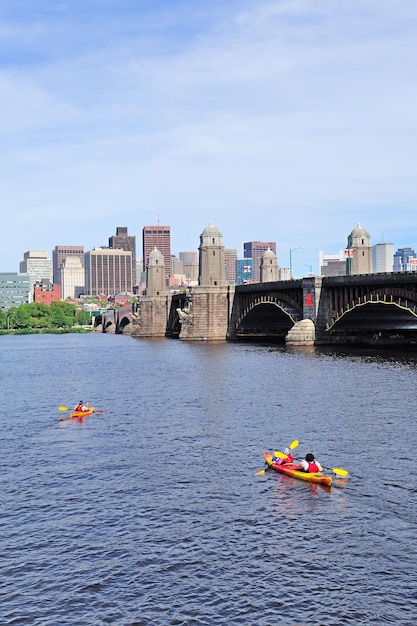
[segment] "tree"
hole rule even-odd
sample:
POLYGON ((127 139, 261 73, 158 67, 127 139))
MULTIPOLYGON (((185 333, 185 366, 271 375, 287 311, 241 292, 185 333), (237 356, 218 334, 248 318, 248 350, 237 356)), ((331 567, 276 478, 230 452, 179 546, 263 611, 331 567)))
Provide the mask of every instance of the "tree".
POLYGON ((18 329, 30 328, 31 324, 30 316, 27 310, 24 305, 17 307, 13 307, 9 310, 10 324, 9 324, 11 328, 18 329))

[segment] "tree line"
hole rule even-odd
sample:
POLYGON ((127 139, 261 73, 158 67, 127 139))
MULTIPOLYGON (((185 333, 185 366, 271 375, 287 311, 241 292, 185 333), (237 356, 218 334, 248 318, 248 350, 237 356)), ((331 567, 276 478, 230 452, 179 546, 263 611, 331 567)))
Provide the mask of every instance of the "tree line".
POLYGON ((33 329, 56 329, 60 328, 67 329, 79 326, 79 327, 91 324, 91 317, 89 312, 82 309, 78 309, 74 304, 66 302, 53 302, 50 306, 43 303, 31 303, 23 304, 17 307, 12 307, 6 311, 0 309, 0 329, 8 331, 13 330, 23 331, 33 329))

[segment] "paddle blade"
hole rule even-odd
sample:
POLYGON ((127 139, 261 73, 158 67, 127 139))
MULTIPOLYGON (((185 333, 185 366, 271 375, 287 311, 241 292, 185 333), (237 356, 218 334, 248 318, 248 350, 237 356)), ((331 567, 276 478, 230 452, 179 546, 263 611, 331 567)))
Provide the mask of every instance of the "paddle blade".
POLYGON ((288 458, 288 455, 283 452, 278 451, 274 451, 274 456, 277 458, 285 459, 288 458))
POLYGON ((67 411, 69 410, 68 407, 60 406, 57 408, 61 411, 67 411))
POLYGON ((297 440, 293 440, 295 441, 292 441, 289 447, 291 450, 296 448, 299 444, 299 441, 297 440))
POLYGON ((340 468, 332 468, 332 470, 336 475, 343 476, 348 476, 349 473, 348 470, 340 468))
POLYGON ((267 469, 263 469, 255 473, 256 476, 265 474, 266 470, 267 469))

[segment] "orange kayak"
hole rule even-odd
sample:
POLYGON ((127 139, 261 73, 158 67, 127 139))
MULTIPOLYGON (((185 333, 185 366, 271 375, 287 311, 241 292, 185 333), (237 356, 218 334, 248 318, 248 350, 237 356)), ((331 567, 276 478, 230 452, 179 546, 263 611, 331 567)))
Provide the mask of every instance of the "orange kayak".
POLYGON ((95 407, 89 407, 88 410, 84 411, 73 411, 70 415, 71 418, 78 417, 78 418, 83 417, 90 415, 95 412, 95 407))
POLYGON ((275 463, 272 459, 272 454, 268 452, 264 452, 264 457, 266 462, 268 466, 279 473, 285 474, 294 478, 310 482, 317 483, 324 485, 330 486, 332 483, 332 477, 324 475, 322 472, 312 473, 302 471, 294 469, 293 465, 289 464, 279 464, 275 463))

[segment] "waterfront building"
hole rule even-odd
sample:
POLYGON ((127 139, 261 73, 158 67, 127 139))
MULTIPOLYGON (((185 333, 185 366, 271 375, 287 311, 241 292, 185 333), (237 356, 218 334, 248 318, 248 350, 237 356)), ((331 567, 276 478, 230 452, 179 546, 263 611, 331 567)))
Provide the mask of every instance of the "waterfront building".
POLYGON ((61 290, 60 285, 56 284, 49 280, 44 280, 44 279, 39 282, 35 283, 34 290, 33 301, 36 303, 42 303, 49 306, 54 302, 59 302, 61 299, 61 290))
POLYGON ((243 243, 244 258, 251 258, 253 263, 252 268, 252 279, 254 283, 260 282, 260 270, 262 255, 269 249, 273 251, 276 255, 276 242, 269 242, 251 241, 243 243))
POLYGON ((373 273, 382 273, 393 272, 394 256, 394 243, 379 243, 372 246, 372 251, 373 273))
POLYGON ((248 258, 242 259, 237 259, 236 264, 237 272, 236 281, 238 285, 245 284, 253 282, 252 277, 252 272, 253 264, 252 259, 248 258))
POLYGON ((278 266, 277 255, 272 250, 268 248, 264 253, 261 258, 260 277, 260 282, 264 283, 267 282, 273 282, 278 281, 278 266))
POLYGON ((150 253, 156 248, 161 252, 164 258, 165 275, 167 284, 169 284, 169 279, 171 268, 171 247, 170 226, 158 226, 145 226, 142 232, 143 254, 143 270, 147 271, 148 262, 150 253))
POLYGON ((79 246, 57 245, 52 252, 53 272, 53 282, 56 284, 60 284, 60 270, 64 259, 70 257, 76 257, 80 259, 83 269, 84 267, 84 246, 79 246))
POLYGON ((396 272, 408 271, 407 268, 409 265, 411 260, 416 258, 416 254, 414 250, 410 247, 403 247, 405 248, 400 248, 395 252, 394 257, 394 266, 393 271, 396 272))
POLYGON ((0 273, 0 308, 6 311, 12 307, 18 307, 23 304, 29 303, 31 287, 31 279, 28 273, 0 273))
POLYGON ((225 248, 224 252, 225 262, 225 267, 226 277, 227 283, 232 285, 236 284, 237 278, 237 249, 225 248))
POLYGON ((61 265, 58 275, 59 275, 59 284, 61 288, 61 296, 63 300, 69 299, 78 299, 85 291, 85 274, 84 265, 79 256, 68 256, 63 259, 61 265))
POLYGON ((20 262, 19 268, 20 274, 29 274, 30 284, 29 302, 33 302, 33 290, 36 282, 40 282, 44 279, 51 282, 53 281, 53 275, 52 260, 48 259, 48 255, 47 251, 41 250, 30 250, 24 253, 23 261, 20 262))
POLYGON ((326 254, 321 251, 319 253, 319 261, 320 275, 328 277, 331 276, 341 276, 346 275, 346 260, 344 252, 342 250, 337 254, 326 254))
POLYGON ((132 254, 130 251, 106 248, 96 248, 91 251, 85 253, 85 288, 86 295, 105 297, 114 296, 121 293, 132 294, 132 254))
MULTIPOLYGON (((113 249, 120 249, 132 252, 132 259, 135 260, 136 258, 136 236, 128 235, 128 227, 116 227, 116 235, 111 236, 109 239, 109 247, 113 249)), ((133 285, 137 285, 136 268, 136 264, 134 261, 132 268, 132 277, 133 285)))
POLYGON ((146 296, 156 296, 163 295, 167 290, 165 267, 165 262, 163 254, 155 247, 153 251, 149 255, 148 259, 146 289, 146 296))
POLYGON ((349 275, 368 274, 372 273, 372 251, 369 233, 358 223, 356 227, 352 231, 348 237, 347 246, 345 253, 347 261, 346 274, 349 275))
POLYGON ((210 221, 208 226, 205 228, 200 236, 199 257, 199 285, 204 286, 222 286, 227 285, 225 266, 224 247, 221 233, 210 221))

